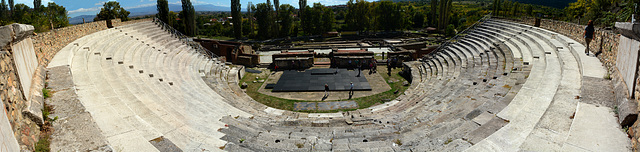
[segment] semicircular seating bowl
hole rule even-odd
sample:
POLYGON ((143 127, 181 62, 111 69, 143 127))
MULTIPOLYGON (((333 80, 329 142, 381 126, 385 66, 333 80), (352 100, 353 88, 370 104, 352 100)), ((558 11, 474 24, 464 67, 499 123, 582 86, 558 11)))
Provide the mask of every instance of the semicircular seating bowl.
MULTIPOLYGON (((60 61, 69 61, 80 100, 93 117, 110 143, 115 147, 126 150, 157 151, 148 141, 161 136, 170 140, 183 150, 218 150, 222 148, 229 151, 343 151, 355 150, 388 151, 476 151, 480 150, 493 151, 529 150, 539 148, 541 138, 556 143, 563 143, 561 137, 567 137, 572 120, 563 120, 554 124, 554 116, 575 112, 577 99, 569 98, 580 94, 581 76, 578 59, 568 51, 557 51, 563 44, 550 41, 552 32, 490 18, 462 37, 419 61, 405 63, 411 70, 413 79, 410 88, 395 100, 368 108, 345 112, 322 114, 310 114, 280 110, 267 107, 244 94, 237 84, 237 68, 225 66, 223 62, 208 59, 150 21, 105 30, 76 40, 77 46, 71 45, 64 48, 72 52, 60 61), (553 134, 548 134, 547 129, 558 130, 553 134)), ((559 150, 558 145, 548 144, 548 150, 559 150)))

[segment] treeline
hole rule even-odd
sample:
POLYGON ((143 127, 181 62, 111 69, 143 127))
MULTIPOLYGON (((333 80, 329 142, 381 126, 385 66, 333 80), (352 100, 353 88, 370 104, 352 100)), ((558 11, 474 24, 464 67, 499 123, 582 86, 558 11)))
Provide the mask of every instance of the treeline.
MULTIPOLYGON (((363 0, 350 0, 345 5, 333 6, 326 6, 320 3, 308 5, 306 0, 299 0, 298 9, 288 4, 280 4, 278 0, 255 4, 249 3, 243 7, 238 0, 231 0, 232 13, 221 12, 212 14, 198 14, 196 18, 197 23, 195 35, 207 37, 232 37, 238 39, 266 39, 301 36, 320 35, 333 31, 347 31, 372 32, 410 30, 424 30, 428 27, 434 28, 434 32, 449 36, 453 35, 457 32, 463 30, 490 12, 498 16, 508 17, 537 16, 546 18, 559 19, 565 16, 565 12, 560 9, 543 6, 514 2, 507 0, 464 1, 444 0, 429 0, 394 2, 386 0, 371 2, 363 0), (244 8, 246 12, 239 12, 244 8)), ((177 29, 184 31, 184 22, 182 13, 169 12, 167 22, 177 29)))
POLYGON ((66 9, 62 6, 58 5, 54 2, 49 2, 46 6, 42 5, 40 0, 34 0, 34 8, 30 8, 30 7, 24 4, 20 3, 14 5, 14 0, 9 0, 8 3, 4 0, 2 0, 0 4, 0 25, 6 25, 14 23, 29 24, 34 26, 36 32, 43 32, 47 31, 51 29, 64 27, 69 26, 66 9))
POLYGON ((570 3, 568 7, 564 8, 565 16, 564 20, 580 24, 585 24, 590 20, 596 21, 593 23, 600 26, 610 27, 614 26, 615 22, 627 22, 631 21, 631 17, 634 12, 635 5, 640 2, 640 0, 577 0, 576 2, 570 3))

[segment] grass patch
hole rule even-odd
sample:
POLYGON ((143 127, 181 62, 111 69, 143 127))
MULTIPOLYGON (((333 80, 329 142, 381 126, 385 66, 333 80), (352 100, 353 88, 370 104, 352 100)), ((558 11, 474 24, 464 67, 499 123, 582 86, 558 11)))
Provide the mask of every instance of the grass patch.
POLYGON ((400 146, 402 145, 402 141, 400 139, 396 139, 395 138, 394 143, 400 146))
POLYGON ((44 99, 46 99, 50 97, 50 90, 45 87, 43 89, 42 87, 42 92, 44 99))
POLYGON ((52 106, 45 103, 44 102, 44 107, 42 111, 43 113, 44 124, 41 128, 41 133, 38 141, 35 145, 35 151, 38 152, 49 152, 50 150, 50 142, 49 138, 50 136, 53 132, 53 128, 51 123, 57 120, 58 119, 57 115, 55 118, 51 119, 49 117, 50 114, 54 113, 53 108, 52 106))
MULTIPOLYGON (((337 101, 355 101, 358 105, 360 109, 367 108, 379 103, 383 103, 387 100, 392 100, 396 98, 402 94, 409 87, 401 85, 405 79, 400 74, 401 68, 392 69, 391 76, 387 75, 387 71, 386 66, 378 66, 378 74, 383 77, 385 81, 391 88, 390 90, 380 93, 364 97, 355 98, 351 99, 343 99, 337 101), (395 82, 389 83, 389 80, 396 80, 395 82)), ((323 102, 321 101, 309 101, 286 99, 263 94, 258 92, 263 83, 253 83, 253 81, 263 80, 267 78, 259 74, 251 73, 247 73, 241 81, 240 81, 238 85, 242 85, 243 82, 247 83, 246 94, 253 98, 255 100, 267 106, 279 109, 293 111, 294 107, 294 103, 299 102, 323 102), (260 77, 257 80, 256 77, 260 77)), ((352 111, 357 109, 336 109, 334 110, 321 111, 319 110, 311 110, 297 111, 297 112, 320 113, 329 113, 343 111, 352 111)), ((266 72, 271 72, 269 71, 263 71, 266 72)))

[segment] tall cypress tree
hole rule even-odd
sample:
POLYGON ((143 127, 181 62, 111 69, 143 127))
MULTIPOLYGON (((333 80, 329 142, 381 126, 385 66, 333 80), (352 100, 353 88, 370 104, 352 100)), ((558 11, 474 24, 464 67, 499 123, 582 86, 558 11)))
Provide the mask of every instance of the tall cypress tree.
POLYGON ((233 25, 235 38, 239 40, 242 36, 242 17, 240 11, 241 11, 241 7, 240 0, 231 0, 231 9, 233 25))
POLYGON ((1 0, 0 7, 0 25, 3 25, 8 23, 9 22, 8 17, 9 19, 8 12, 8 8, 5 0, 1 0))
POLYGON ((13 16, 14 8, 14 0, 8 0, 10 11, 13 16))
POLYGON ((41 5, 41 0, 34 0, 34 10, 39 10, 42 4, 41 5))
POLYGON ((430 26, 436 26, 437 29, 437 11, 438 5, 437 7, 438 1, 439 0, 431 0, 431 4, 430 17, 430 21, 429 19, 430 26))
POLYGON ((253 13, 254 9, 253 11, 254 5, 251 3, 253 2, 249 2, 247 6, 247 14, 248 18, 247 16, 249 22, 250 30, 249 36, 252 36, 254 32, 253 17, 253 13))
POLYGON ((300 19, 301 21, 303 17, 303 15, 302 17, 304 10, 305 12, 305 9, 307 5, 307 0, 299 0, 299 9, 298 16, 300 19))
POLYGON ((166 23, 168 23, 168 17, 169 13, 168 2, 167 0, 157 0, 157 8, 158 12, 157 17, 162 21, 166 23))
POLYGON ((182 10, 183 20, 185 27, 185 34, 189 36, 194 36, 195 34, 196 27, 195 22, 195 10, 193 6, 190 1, 191 0, 181 0, 182 4, 182 10))

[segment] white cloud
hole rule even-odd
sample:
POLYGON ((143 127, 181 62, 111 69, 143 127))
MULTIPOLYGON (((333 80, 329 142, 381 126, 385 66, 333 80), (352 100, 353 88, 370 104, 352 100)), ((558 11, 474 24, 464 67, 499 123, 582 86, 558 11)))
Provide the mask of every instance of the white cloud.
POLYGON ((168 4, 171 4, 182 5, 181 1, 177 1, 173 2, 169 2, 168 4))
MULTIPOLYGON (((33 0, 14 0, 14 4, 19 4, 21 3, 26 5, 32 8, 33 8, 33 0)), ((42 0, 41 3, 41 4, 46 6, 49 2, 53 2, 53 0, 42 0)), ((58 5, 60 5, 59 3, 58 5)))
POLYGON ((143 4, 135 6, 127 7, 123 7, 126 9, 140 8, 143 7, 154 6, 157 4, 155 3, 150 3, 148 4, 143 4))
POLYGON ((81 8, 74 10, 68 11, 69 14, 79 13, 88 12, 96 12, 100 10, 100 7, 94 7, 90 8, 81 8))

